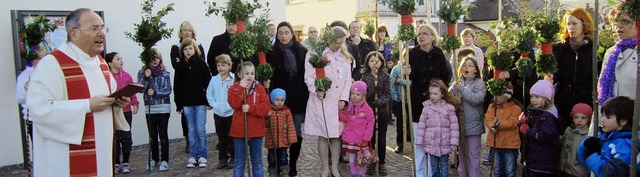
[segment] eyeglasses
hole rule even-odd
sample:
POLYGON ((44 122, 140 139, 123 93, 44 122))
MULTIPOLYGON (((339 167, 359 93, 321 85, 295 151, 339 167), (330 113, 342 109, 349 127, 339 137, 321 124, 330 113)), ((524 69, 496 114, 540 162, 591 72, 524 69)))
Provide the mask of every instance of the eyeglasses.
POLYGON ((107 32, 104 26, 98 25, 92 25, 88 27, 82 27, 84 28, 79 27, 75 27, 73 28, 87 30, 92 32, 96 32, 101 31, 105 33, 107 32))
POLYGON ((317 31, 309 31, 309 33, 317 33, 317 31))
POLYGON ((614 21, 614 25, 627 25, 631 24, 631 20, 627 19, 618 19, 614 21))

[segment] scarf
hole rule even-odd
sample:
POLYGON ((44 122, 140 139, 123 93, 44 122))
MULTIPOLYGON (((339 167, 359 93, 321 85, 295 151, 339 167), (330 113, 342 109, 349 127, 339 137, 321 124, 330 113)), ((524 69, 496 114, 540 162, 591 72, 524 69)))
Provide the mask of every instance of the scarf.
POLYGON ((366 102, 365 100, 362 100, 362 102, 356 102, 352 100, 350 100, 349 104, 348 104, 346 109, 347 109, 348 113, 349 112, 355 113, 355 111, 363 107, 366 102))
POLYGON ((280 49, 284 52, 284 66, 286 71, 289 75, 290 78, 296 75, 297 73, 297 65, 296 61, 295 56, 292 50, 292 47, 294 43, 293 41, 288 42, 290 43, 280 45, 280 49))
POLYGON ((150 69, 152 73, 151 75, 154 77, 156 77, 160 75, 161 73, 162 75, 162 68, 161 66, 157 66, 155 67, 149 66, 148 69, 150 69))
POLYGON ((619 40, 615 45, 613 51, 607 60, 607 63, 602 70, 602 74, 598 84, 598 93, 599 93, 598 97, 599 105, 602 105, 605 101, 614 96, 613 91, 614 85, 616 81, 615 71, 618 57, 624 50, 635 48, 637 41, 636 37, 631 39, 623 40, 619 40))

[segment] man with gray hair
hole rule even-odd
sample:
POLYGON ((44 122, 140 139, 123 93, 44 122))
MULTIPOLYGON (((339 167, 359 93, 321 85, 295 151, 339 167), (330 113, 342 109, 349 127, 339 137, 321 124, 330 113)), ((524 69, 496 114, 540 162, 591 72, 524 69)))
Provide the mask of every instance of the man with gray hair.
POLYGON ((310 49, 312 43, 317 39, 318 35, 318 29, 314 26, 310 26, 307 33, 309 37, 302 42, 301 43, 308 49, 310 49))
POLYGON ((66 18, 67 40, 54 51, 44 57, 31 76, 30 85, 27 95, 27 103, 33 123, 34 159, 34 176, 95 176, 104 177, 113 175, 113 130, 129 130, 129 126, 124 119, 122 108, 129 103, 130 99, 126 96, 117 98, 108 96, 118 88, 116 81, 109 71, 106 63, 100 55, 104 51, 105 34, 103 21, 99 15, 87 8, 80 8, 70 13, 66 18))

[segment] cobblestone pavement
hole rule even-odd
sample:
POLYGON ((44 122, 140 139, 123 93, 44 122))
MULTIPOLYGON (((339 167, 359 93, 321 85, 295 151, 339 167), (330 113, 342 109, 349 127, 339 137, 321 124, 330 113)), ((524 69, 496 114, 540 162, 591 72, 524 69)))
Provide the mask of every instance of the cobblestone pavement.
MULTIPOLYGON (((179 176, 201 176, 205 177, 232 176, 232 169, 226 169, 220 170, 214 168, 217 163, 217 150, 215 150, 215 146, 218 141, 216 136, 209 136, 208 143, 209 150, 208 167, 202 168, 196 168, 190 169, 185 167, 188 159, 188 154, 184 152, 185 142, 183 139, 173 140, 170 146, 170 159, 169 163, 170 167, 168 171, 161 172, 157 170, 147 171, 144 168, 147 161, 147 146, 141 146, 137 147, 132 151, 130 162, 133 169, 132 173, 116 175, 123 177, 134 177, 179 176)), ((388 176, 393 177, 397 177, 412 176, 412 164, 409 156, 394 153, 392 149, 396 147, 395 139, 396 135, 396 126, 390 125, 388 129, 387 138, 387 151, 386 166, 388 170, 388 176)), ((300 158, 298 162, 298 166, 299 176, 304 177, 311 176, 315 177, 320 176, 321 170, 320 160, 317 149, 317 137, 305 136, 303 142, 300 158)), ((11 171, 0 171, 0 176, 28 176, 27 170, 13 170, 11 171)), ((344 163, 340 163, 340 172, 341 176, 349 176, 348 164, 344 163)), ((485 177, 490 176, 490 165, 481 165, 481 176, 485 177)), ((263 148, 263 169, 267 177, 267 150, 263 148)), ((486 141, 486 136, 482 136, 482 159, 488 154, 488 148, 484 145, 486 141)), ((454 177, 458 176, 455 169, 449 169, 450 176, 454 177)), ((521 173, 521 167, 519 164, 517 172, 521 173)))

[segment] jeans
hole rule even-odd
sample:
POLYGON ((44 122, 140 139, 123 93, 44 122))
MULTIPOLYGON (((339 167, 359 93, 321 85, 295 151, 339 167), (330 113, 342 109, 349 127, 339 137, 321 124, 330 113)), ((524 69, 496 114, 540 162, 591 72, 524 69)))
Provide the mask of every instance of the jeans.
MULTIPOLYGON (((398 147, 403 148, 404 144, 403 146, 402 134, 405 132, 403 127, 403 123, 402 116, 403 118, 402 111, 402 103, 400 102, 393 101, 392 106, 392 111, 393 113, 396 117, 396 143, 398 147)), ((408 117, 408 116, 403 117, 406 121, 407 130, 412 125, 411 119, 410 121, 408 117)), ((406 131, 406 141, 409 142, 411 141, 411 136, 413 136, 409 130, 406 131)), ((410 145, 410 143, 407 144, 410 145)))
MULTIPOLYGON (((288 159, 287 161, 288 156, 287 152, 287 148, 280 148, 276 149, 267 149, 268 154, 267 159, 268 157, 268 164, 269 162, 268 171, 270 173, 278 173, 281 171, 285 170, 289 171, 288 159), (277 161, 277 169, 276 166, 276 159, 277 161)), ((287 174, 286 174, 284 175, 289 175, 287 174)))
POLYGON ((233 116, 226 117, 222 117, 214 114, 214 118, 216 131, 219 141, 217 145, 217 146, 219 153, 219 160, 221 161, 225 161, 232 157, 234 148, 234 145, 232 139, 229 135, 231 125, 232 117, 233 116))
POLYGON ((290 170, 289 171, 289 176, 298 176, 297 171, 296 164, 297 166, 297 161, 300 155, 301 146, 303 138, 302 139, 301 129, 301 125, 303 121, 304 123, 305 113, 299 113, 297 114, 293 114, 292 117, 294 122, 294 126, 296 130, 297 138, 297 142, 292 144, 291 145, 289 149, 290 158, 289 161, 290 170))
POLYGON ((152 160, 157 161, 155 162, 165 161, 169 162, 169 141, 167 132, 170 115, 168 112, 164 114, 150 114, 147 119, 149 135, 150 143, 150 147, 152 156, 152 160), (158 152, 159 151, 158 146, 158 138, 160 139, 161 155, 161 159, 159 159, 158 152))
POLYGON ((516 171, 516 170, 518 151, 517 149, 510 149, 494 148, 493 150, 495 151, 494 162, 495 167, 494 170, 494 177, 515 177, 517 172, 516 171))
POLYGON ((376 150, 380 165, 385 164, 386 150, 386 138, 388 122, 389 118, 380 116, 378 118, 377 137, 377 141, 375 136, 376 134, 376 130, 374 126, 374 130, 373 135, 371 142, 372 146, 375 146, 377 142, 377 148, 376 150))
MULTIPOLYGON (((124 163, 128 163, 129 161, 130 154, 132 145, 132 142, 131 131, 122 131, 116 130, 115 133, 114 137, 115 143, 115 164, 120 164, 120 154, 122 154, 122 162, 124 163)), ((130 111, 128 112, 124 112, 124 113, 125 118, 127 122, 131 127, 132 117, 132 112, 130 111)))
POLYGON ((448 167, 449 155, 447 154, 439 157, 434 155, 428 155, 429 159, 431 163, 430 163, 433 176, 431 177, 448 177, 448 167))
MULTIPOLYGON (((248 141, 249 149, 250 153, 252 174, 253 176, 260 177, 264 176, 262 166, 263 168, 262 161, 262 151, 263 137, 257 138, 250 138, 248 141)), ((245 138, 233 138, 234 146, 234 162, 233 177, 242 177, 244 176, 246 161, 246 153, 245 138)))
POLYGON ((198 160, 200 156, 201 157, 206 159, 208 154, 207 139, 206 131, 205 127, 206 123, 206 109, 204 105, 200 105, 196 106, 183 106, 183 113, 185 116, 187 121, 188 127, 189 140, 190 156, 198 160))

